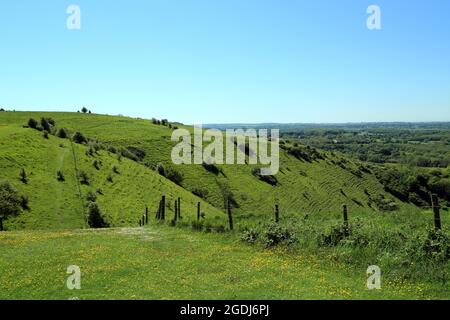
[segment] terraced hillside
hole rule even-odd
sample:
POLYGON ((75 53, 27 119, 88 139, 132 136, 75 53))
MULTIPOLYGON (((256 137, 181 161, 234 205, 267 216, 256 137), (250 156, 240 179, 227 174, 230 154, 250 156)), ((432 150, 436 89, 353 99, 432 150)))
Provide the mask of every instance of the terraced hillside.
MULTIPOLYGON (((283 146, 280 155, 280 171, 276 177, 277 185, 271 185, 252 174, 253 167, 249 165, 219 165, 219 173, 208 171, 201 165, 182 165, 175 168, 183 174, 182 188, 162 177, 153 170, 159 163, 167 167, 173 166, 170 158, 172 147, 176 144, 170 140, 173 129, 147 120, 115 116, 75 113, 3 112, 0 115, 0 166, 2 170, 2 178, 13 181, 15 186, 30 197, 30 211, 9 222, 11 228, 78 227, 84 226, 80 194, 75 176, 75 160, 79 168, 91 176, 91 185, 81 185, 81 199, 90 190, 102 189, 103 195, 98 195, 98 202, 110 218, 113 225, 120 226, 135 224, 145 205, 156 207, 162 193, 168 194, 169 202, 179 194, 185 200, 185 210, 195 214, 194 206, 198 199, 192 193, 202 194, 203 198, 217 209, 205 205, 205 210, 223 220, 224 196, 231 194, 237 204, 237 219, 265 218, 272 215, 274 203, 279 202, 283 214, 338 212, 344 202, 353 211, 364 212, 378 210, 372 199, 379 197, 394 198, 385 192, 370 169, 331 153, 318 153, 314 150, 301 150, 300 154, 292 151, 301 147, 283 146), (100 150, 93 156, 86 155, 87 146, 74 144, 67 139, 60 139, 51 135, 45 140, 39 131, 23 127, 30 118, 38 119, 50 116, 56 123, 56 128, 66 128, 71 132, 79 131, 88 138, 95 139, 110 146, 136 149, 143 152, 138 162, 123 158, 119 161, 116 154, 100 150), (19 169, 23 167, 29 174, 29 181, 26 185, 18 180, 19 169), (67 180, 63 183, 57 181, 55 173, 59 170, 63 170, 67 180), (114 174, 110 168, 114 165, 118 166, 120 174, 114 174), (92 165, 95 158, 101 164, 98 170, 92 165), (106 181, 109 174, 113 177, 113 183, 106 181)), ((413 206, 394 200, 400 207, 415 210, 413 206)))
POLYGON ((162 194, 166 196, 168 207, 167 217, 172 219, 175 198, 182 197, 182 215, 185 222, 196 215, 197 202, 202 202, 202 209, 211 224, 225 224, 225 218, 223 213, 194 195, 146 167, 124 157, 119 160, 117 156, 101 149, 89 156, 87 146, 73 143, 68 139, 62 139, 49 134, 48 139, 43 137, 42 132, 10 123, 0 125, 0 163, 1 173, 0 180, 8 180, 23 195, 27 197, 29 208, 16 217, 10 218, 4 222, 6 229, 69 229, 86 227, 86 198, 90 192, 96 196, 96 200, 111 226, 136 226, 140 217, 145 211, 145 206, 149 207, 150 213, 153 217, 162 194), (80 183, 79 174, 83 171, 87 174, 88 184, 80 183), (22 167, 26 174, 26 182, 22 182, 19 176, 22 167), (58 179, 57 171, 62 173, 64 180, 58 179))

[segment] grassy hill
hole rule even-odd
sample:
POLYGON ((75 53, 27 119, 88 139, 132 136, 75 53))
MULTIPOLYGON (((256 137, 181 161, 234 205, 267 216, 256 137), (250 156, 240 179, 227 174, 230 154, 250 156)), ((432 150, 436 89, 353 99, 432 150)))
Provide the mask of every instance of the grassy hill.
MULTIPOLYGON (((73 172, 74 161, 70 142, 50 136, 49 140, 42 139, 40 132, 22 127, 31 118, 50 117, 55 120, 58 128, 68 128, 71 132, 80 131, 86 136, 115 147, 133 147, 146 152, 139 164, 124 158, 119 164, 115 156, 103 151, 93 157, 85 157, 85 146, 74 145, 80 168, 92 174, 92 187, 81 186, 83 192, 100 187, 106 194, 98 197, 100 202, 110 216, 114 225, 125 225, 135 222, 145 204, 156 206, 158 197, 167 190, 171 196, 183 190, 159 176, 149 169, 161 163, 172 167, 170 156, 174 142, 169 141, 173 130, 165 126, 153 124, 150 120, 137 119, 115 116, 75 113, 2 112, 0 116, 0 131, 2 147, 0 154, 0 166, 5 169, 5 177, 16 180, 21 166, 34 173, 29 186, 18 183, 17 187, 31 193, 37 185, 46 186, 35 194, 30 194, 30 203, 39 202, 32 209, 48 215, 62 207, 67 208, 76 227, 82 226, 82 221, 77 221, 75 212, 80 211, 80 202, 73 172), (106 176, 111 173, 111 167, 115 163, 122 171, 113 184, 106 183, 106 176), (60 167, 67 171, 68 181, 62 184, 53 179, 60 167), (103 162, 101 170, 93 169, 92 162, 94 157, 103 162), (51 192, 51 198, 57 199, 47 211, 45 205, 51 192)), ((301 213, 319 213, 340 212, 343 203, 348 204, 350 211, 367 212, 378 211, 372 200, 379 196, 392 198, 369 170, 360 171, 360 164, 340 157, 331 153, 321 153, 323 157, 310 160, 299 159, 282 148, 280 156, 280 171, 277 176, 278 184, 273 186, 253 176, 251 165, 221 165, 219 174, 211 173, 201 165, 183 165, 175 167, 183 174, 182 187, 188 191, 205 190, 205 200, 218 209, 223 209, 225 194, 231 193, 239 206, 235 211, 238 220, 266 220, 273 215, 274 202, 279 201, 282 215, 297 215, 301 213)), ((414 211, 416 207, 396 201, 401 208, 414 211)), ((15 228, 27 222, 24 216, 10 227, 15 228)), ((184 191, 188 203, 194 203, 198 200, 184 191)), ((34 221, 26 226, 36 228, 34 221)), ((64 226, 72 224, 65 221, 64 226)))
POLYGON ((124 157, 120 159, 115 155, 101 149, 91 155, 87 154, 88 146, 73 143, 67 139, 61 139, 50 134, 47 140, 42 136, 42 132, 28 128, 23 128, 18 124, 5 124, 0 116, 2 124, 0 128, 0 167, 2 171, 1 179, 11 182, 18 191, 29 198, 29 209, 24 211, 18 216, 5 221, 5 229, 70 229, 87 227, 85 202, 88 192, 95 194, 99 205, 111 226, 136 226, 139 219, 145 211, 145 206, 149 207, 151 218, 155 215, 161 195, 165 194, 168 207, 166 217, 172 220, 175 198, 182 197, 182 215, 185 222, 196 215, 197 201, 202 203, 202 208, 211 224, 225 224, 225 217, 223 213, 179 186, 146 167, 124 157), (81 171, 86 172, 90 184, 81 184, 78 176, 81 171), (19 173, 23 167, 27 175, 27 183, 20 181, 19 173), (58 181, 57 176, 58 170, 64 174, 64 181, 58 181), (117 174, 113 170, 114 165, 117 169, 117 174), (95 161, 98 169, 94 165, 95 161), (112 179, 108 180, 109 175, 112 179))

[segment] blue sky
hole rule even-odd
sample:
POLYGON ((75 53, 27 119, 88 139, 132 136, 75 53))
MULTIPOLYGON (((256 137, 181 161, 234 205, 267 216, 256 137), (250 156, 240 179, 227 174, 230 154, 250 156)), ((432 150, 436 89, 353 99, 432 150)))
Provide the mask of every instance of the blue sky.
POLYGON ((116 0, 112 1, 90 0, 61 1, 57 0, 1 1, 0 8, 0 107, 19 110, 59 110, 74 111, 84 105, 99 113, 162 118, 189 123, 279 122, 440 121, 450 121, 450 0, 383 1, 343 0, 116 0), (382 15, 382 30, 376 31, 366 29, 367 7, 372 4, 380 5, 382 15), (73 3, 81 8, 81 30, 68 30, 66 8, 73 3))

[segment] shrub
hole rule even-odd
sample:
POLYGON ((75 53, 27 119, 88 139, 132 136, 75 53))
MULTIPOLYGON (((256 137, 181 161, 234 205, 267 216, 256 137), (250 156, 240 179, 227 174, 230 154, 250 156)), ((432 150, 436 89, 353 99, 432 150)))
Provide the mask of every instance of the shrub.
POLYGON ((57 180, 60 181, 65 181, 65 178, 63 172, 60 170, 58 170, 57 173, 57 180))
POLYGON ((51 125, 47 118, 41 118, 40 123, 43 130, 49 132, 51 131, 51 125))
POLYGON ((102 195, 103 195, 103 190, 101 188, 97 188, 96 191, 97 194, 102 195))
POLYGON ((85 171, 80 171, 78 175, 79 177, 80 183, 82 184, 89 185, 89 177, 85 171))
POLYGON ((132 146, 128 146, 127 148, 128 152, 132 154, 133 155, 132 160, 141 161, 145 158, 146 154, 145 151, 139 148, 132 146))
POLYGON ((5 109, 4 108, 0 108, 0 112, 5 112, 5 109))
POLYGON ((50 138, 48 137, 49 133, 49 132, 45 130, 43 132, 43 137, 46 139, 50 138))
POLYGON ((87 140, 82 133, 78 132, 75 132, 73 136, 72 135, 72 140, 76 143, 80 144, 88 142, 87 141, 87 140))
POLYGON ((104 228, 109 226, 109 225, 106 220, 103 213, 95 202, 90 202, 88 205, 88 223, 91 228, 104 228))
POLYGON ((209 193, 209 191, 205 188, 195 187, 192 191, 193 194, 201 198, 206 200, 209 193))
POLYGON ((117 165, 112 165, 112 171, 117 174, 119 174, 119 170, 117 165))
POLYGON ((27 210, 31 209, 29 207, 29 200, 27 196, 25 195, 21 195, 20 198, 20 204, 22 208, 22 209, 27 210))
POLYGON ((252 170, 252 174, 257 177, 262 181, 267 183, 273 186, 276 186, 278 183, 278 181, 276 177, 272 175, 262 175, 261 173, 261 169, 259 168, 255 168, 252 170))
POLYGON ((28 181, 26 172, 24 168, 21 168, 19 175, 20 180, 24 183, 28 183, 26 182, 28 181))
POLYGON ((100 163, 96 158, 93 162, 94 169, 95 167, 98 171, 100 168, 100 163))
POLYGON ((162 163, 158 163, 156 166, 156 170, 160 175, 165 176, 166 176, 166 173, 164 165, 162 163))
POLYGON ((107 181, 112 183, 113 181, 113 177, 109 174, 107 177, 107 181))
POLYGON ((38 123, 35 119, 31 118, 28 121, 28 126, 33 129, 37 129, 38 123))
POLYGON ((182 173, 171 167, 169 167, 166 171, 166 178, 179 185, 181 185, 182 181, 183 181, 183 177, 182 173))
POLYGON ((242 241, 252 244, 256 242, 259 238, 260 236, 259 232, 255 229, 247 229, 243 231, 241 238, 242 241))
POLYGON ((209 164, 205 162, 203 162, 202 165, 207 171, 212 173, 216 175, 217 175, 222 171, 214 164, 209 164))
POLYGON ((60 128, 60 130, 59 128, 56 134, 56 136, 63 139, 67 138, 67 133, 65 129, 64 128, 60 128))
POLYGON ((86 200, 92 202, 96 202, 97 198, 95 194, 91 191, 88 191, 87 195, 86 193, 86 200))
POLYGON ((276 223, 270 223, 265 226, 263 231, 261 235, 261 239, 266 247, 272 247, 281 244, 285 244, 289 245, 299 242, 294 232, 287 228, 276 223))
POLYGON ((88 111, 89 110, 85 107, 84 107, 81 109, 82 113, 87 113, 88 111))
POLYGON ((18 215, 20 212, 21 203, 21 199, 18 192, 9 182, 5 181, 0 183, 0 214, 5 218, 12 216, 18 215))

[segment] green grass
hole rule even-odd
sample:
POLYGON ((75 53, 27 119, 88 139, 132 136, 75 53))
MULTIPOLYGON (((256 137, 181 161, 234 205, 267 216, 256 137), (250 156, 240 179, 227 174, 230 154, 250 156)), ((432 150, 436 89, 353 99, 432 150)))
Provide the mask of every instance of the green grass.
POLYGON ((442 287, 418 282, 413 284, 383 281, 381 290, 367 290, 365 268, 344 267, 339 264, 326 262, 306 253, 292 253, 283 249, 265 250, 252 246, 244 245, 231 234, 208 234, 197 232, 187 232, 183 229, 159 225, 153 225, 143 228, 126 228, 94 230, 6 232, 0 234, 0 299, 67 299, 75 297, 82 299, 405 299, 446 298, 442 287), (78 265, 81 269, 81 290, 67 290, 66 285, 66 270, 69 265, 78 265))
MULTIPOLYGON (((252 165, 220 165, 223 174, 215 175, 199 165, 176 166, 185 175, 181 187, 155 172, 151 167, 159 163, 169 165, 172 145, 170 129, 141 119, 91 114, 63 113, 1 112, 0 116, 0 180, 10 181, 21 193, 29 198, 29 210, 23 210, 19 216, 9 218, 3 223, 8 232, 0 233, 0 298, 54 298, 65 299, 75 294, 81 298, 214 298, 229 299, 364 298, 372 299, 403 298, 448 298, 448 291, 444 291, 450 269, 448 261, 436 263, 432 258, 415 259, 415 254, 422 253, 421 245, 428 229, 432 226, 432 213, 395 199, 400 208, 399 212, 380 212, 369 200, 381 195, 392 198, 371 172, 357 173, 360 163, 329 153, 324 153, 324 160, 301 161, 281 149, 281 167, 277 186, 271 186, 252 175, 252 165), (44 116, 53 118, 58 128, 64 127, 116 147, 134 146, 146 151, 146 157, 139 163, 103 150, 91 155, 86 154, 89 147, 50 135, 46 140, 40 131, 22 127, 32 117, 38 120, 44 116), (273 210, 276 200, 280 205, 281 225, 292 230, 299 242, 287 250, 283 247, 266 251, 259 242, 252 247, 238 240, 243 230, 250 228, 260 231, 274 218, 273 210), (196 206, 199 201, 205 214, 204 225, 227 228, 227 217, 223 210, 222 186, 227 186, 233 193, 240 207, 233 210, 236 233, 207 234, 186 230, 196 218, 196 206), (167 220, 172 219, 174 199, 182 197, 182 218, 178 228, 155 225, 148 228, 135 228, 146 207, 150 210, 151 224, 161 195, 167 195, 167 220), (348 204, 350 223, 357 226, 351 237, 330 248, 320 245, 320 238, 342 221, 342 204, 348 204), (86 196, 89 191, 97 193, 97 202, 114 230, 86 230, 86 196), (81 266, 83 271, 83 290, 75 293, 65 289, 65 268, 73 263, 81 266), (377 292, 365 290, 365 270, 374 263, 383 269, 384 281, 383 290, 377 292), (191 193, 196 188, 207 189, 208 195, 204 201, 191 193), (90 181, 89 185, 79 184, 79 171, 87 172, 90 181), (20 168, 27 170, 28 183, 19 181, 20 168), (58 170, 64 173, 65 181, 57 181, 58 170), (99 169, 94 168, 94 160, 100 163, 99 169), (118 166, 118 173, 113 172, 112 166, 118 166)), ((442 212, 443 224, 447 235, 450 222, 448 212, 442 212)))
POLYGON ((175 198, 182 197, 182 214, 186 219, 195 218, 197 202, 202 202, 202 209, 211 224, 225 226, 226 216, 219 210, 153 171, 124 157, 119 161, 116 155, 101 150, 93 156, 86 155, 87 147, 71 143, 68 139, 62 139, 52 136, 47 140, 42 137, 42 133, 32 129, 20 128, 16 126, 0 127, 0 167, 2 171, 1 180, 8 180, 23 194, 29 197, 29 210, 25 210, 18 216, 7 219, 4 223, 6 229, 63 229, 87 227, 85 217, 86 194, 90 191, 95 192, 100 188, 103 194, 97 194, 97 202, 112 226, 136 226, 140 218, 145 211, 145 206, 149 207, 150 217, 154 217, 160 198, 164 194, 168 203, 167 218, 172 219, 175 198), (90 177, 89 185, 80 184, 76 174, 84 170, 90 177), (28 178, 27 183, 20 182, 19 173, 21 168, 25 168, 28 178), (65 181, 57 181, 57 173, 60 169, 64 173, 65 181), (98 170, 92 165, 95 159, 101 164, 98 170), (118 166, 118 173, 113 173, 112 165, 118 166), (109 174, 113 177, 113 182, 106 181, 109 174))
MULTIPOLYGON (((227 186, 232 192, 239 205, 234 211, 237 221, 266 220, 272 215, 274 204, 278 200, 282 211, 287 214, 340 212, 342 205, 346 203, 351 211, 372 212, 377 209, 369 206, 369 197, 373 198, 380 194, 387 196, 382 186, 373 174, 365 173, 360 177, 352 173, 358 164, 348 160, 344 168, 334 163, 342 159, 327 153, 327 159, 309 162, 301 161, 281 150, 280 171, 277 176, 279 184, 274 187, 260 180, 252 174, 252 165, 227 165, 219 166, 224 174, 214 175, 200 165, 183 165, 175 167, 185 175, 182 185, 188 192, 200 187, 208 191, 206 201, 218 208, 223 208, 223 186, 227 186)), ((0 113, 0 136, 4 130, 15 130, 17 136, 23 135, 26 130, 20 127, 31 117, 38 119, 44 116, 55 118, 57 127, 63 127, 80 131, 87 136, 115 146, 123 147, 134 146, 145 150, 146 156, 142 162, 153 166, 159 163, 170 165, 171 148, 175 143, 170 141, 172 130, 166 127, 152 124, 149 120, 137 119, 115 116, 73 113, 13 112, 0 113)), ((397 201, 401 207, 412 211, 417 210, 414 206, 397 201)), ((11 154, 7 146, 3 151, 4 155, 11 154)), ((11 145, 10 141, 3 141, 3 146, 11 145)), ((48 157, 55 157, 52 153, 48 157)))

